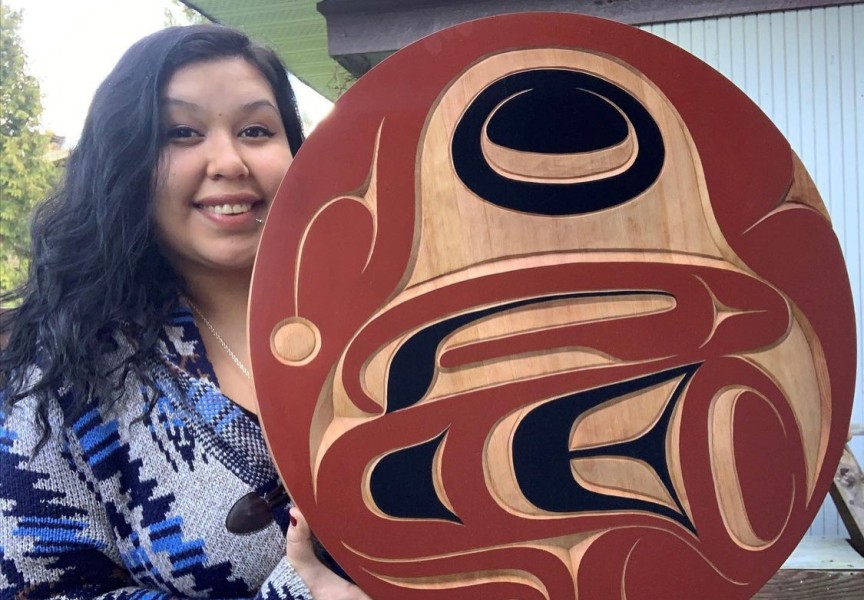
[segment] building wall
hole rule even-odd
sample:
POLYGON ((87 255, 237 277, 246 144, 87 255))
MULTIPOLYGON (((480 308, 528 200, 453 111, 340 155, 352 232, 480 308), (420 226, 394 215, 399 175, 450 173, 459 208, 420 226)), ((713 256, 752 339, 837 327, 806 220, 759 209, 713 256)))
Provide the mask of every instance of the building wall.
MULTIPOLYGON (((856 308, 858 351, 856 390, 852 422, 864 423, 862 328, 862 302, 864 295, 862 272, 862 215, 860 204, 864 199, 864 3, 845 6, 688 21, 647 26, 642 28, 677 44, 702 59, 728 77, 756 102, 786 136, 814 179, 829 210, 846 259, 856 308)), ((808 532, 813 536, 848 537, 829 497, 808 532)), ((855 437, 850 445, 859 463, 864 465, 864 437, 855 437)))

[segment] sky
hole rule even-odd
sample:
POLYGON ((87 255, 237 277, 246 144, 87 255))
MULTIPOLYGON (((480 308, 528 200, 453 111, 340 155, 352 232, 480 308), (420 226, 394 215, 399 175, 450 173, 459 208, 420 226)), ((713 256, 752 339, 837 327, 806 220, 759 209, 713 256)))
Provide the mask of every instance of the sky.
MULTIPOLYGON (((166 20, 165 11, 174 7, 168 0, 0 0, 9 8, 23 11, 22 25, 19 32, 28 58, 28 73, 39 80, 43 98, 42 126, 46 130, 66 138, 65 147, 72 147, 78 139, 93 93, 129 46, 139 39, 164 27, 166 20)), ((298 100, 307 111, 322 118, 331 104, 307 88, 297 90, 298 100)))

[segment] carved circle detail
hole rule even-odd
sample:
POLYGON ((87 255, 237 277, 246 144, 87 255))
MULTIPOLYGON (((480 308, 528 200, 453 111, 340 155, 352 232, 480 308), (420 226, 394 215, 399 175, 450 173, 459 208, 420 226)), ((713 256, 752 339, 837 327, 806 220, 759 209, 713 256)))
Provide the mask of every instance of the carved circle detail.
POLYGON ((316 326, 310 320, 299 317, 291 317, 279 323, 273 330, 271 340, 272 353, 279 361, 291 366, 301 366, 307 364, 313 360, 319 351, 321 343, 320 334, 316 326))

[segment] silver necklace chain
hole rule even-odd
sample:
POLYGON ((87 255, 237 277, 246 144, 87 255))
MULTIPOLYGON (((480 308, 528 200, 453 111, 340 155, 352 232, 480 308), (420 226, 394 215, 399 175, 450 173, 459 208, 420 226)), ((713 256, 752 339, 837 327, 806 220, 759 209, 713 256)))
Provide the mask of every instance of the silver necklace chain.
POLYGON ((248 369, 240 360, 210 322, 196 305, 187 297, 186 300, 189 305, 197 315, 205 324, 209 330, 230 358, 246 378, 251 380, 251 375, 248 369))

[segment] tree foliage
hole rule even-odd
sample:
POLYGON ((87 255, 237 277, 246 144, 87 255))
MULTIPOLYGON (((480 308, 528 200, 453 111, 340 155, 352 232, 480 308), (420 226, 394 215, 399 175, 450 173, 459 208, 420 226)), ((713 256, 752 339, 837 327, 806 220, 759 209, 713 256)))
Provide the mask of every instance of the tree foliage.
POLYGON ((0 3, 0 290, 7 291, 20 283, 26 274, 29 248, 29 215, 34 205, 48 194, 57 176, 53 164, 46 158, 50 136, 40 131, 40 120, 42 112, 41 97, 38 81, 27 73, 26 58, 18 31, 21 23, 21 14, 0 3))
POLYGON ((168 27, 181 25, 202 24, 211 22, 196 11, 183 4, 178 0, 170 0, 170 5, 164 9, 164 26, 168 27))

